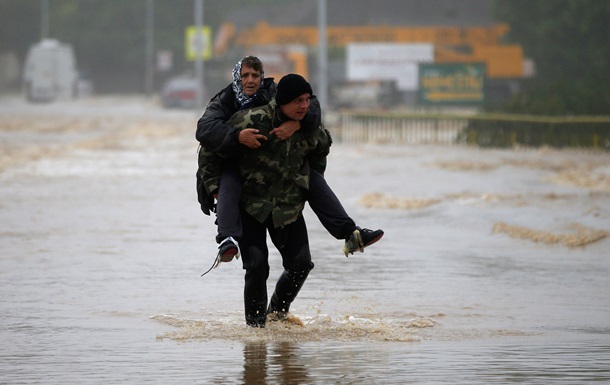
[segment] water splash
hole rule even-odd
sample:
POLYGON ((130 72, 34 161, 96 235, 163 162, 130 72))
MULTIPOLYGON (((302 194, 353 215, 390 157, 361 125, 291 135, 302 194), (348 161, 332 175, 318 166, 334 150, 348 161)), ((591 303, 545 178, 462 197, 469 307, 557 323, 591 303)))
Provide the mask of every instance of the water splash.
POLYGON ((561 233, 559 234, 546 231, 532 229, 527 227, 514 225, 502 222, 496 222, 493 227, 493 234, 504 233, 514 238, 528 239, 537 242, 548 244, 562 244, 569 247, 579 247, 596 242, 610 236, 610 231, 590 228, 576 223, 571 225, 575 233, 561 233))
POLYGON ((332 341, 355 342, 359 341, 390 342, 416 342, 422 340, 417 330, 425 328, 431 328, 437 325, 437 321, 428 317, 417 317, 406 319, 385 318, 376 314, 345 315, 337 318, 324 314, 299 318, 292 316, 301 322, 290 321, 274 322, 268 322, 265 329, 253 328, 246 326, 241 316, 236 314, 211 320, 181 318, 176 316, 160 314, 149 318, 177 328, 159 337, 182 341, 193 340, 226 339, 244 341, 265 341, 269 342, 286 341, 297 342, 332 341))

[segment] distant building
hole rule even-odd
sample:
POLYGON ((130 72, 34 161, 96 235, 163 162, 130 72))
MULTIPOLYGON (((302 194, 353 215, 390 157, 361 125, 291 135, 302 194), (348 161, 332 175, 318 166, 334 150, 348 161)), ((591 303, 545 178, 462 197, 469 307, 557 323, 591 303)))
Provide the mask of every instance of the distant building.
MULTIPOLYGON (((474 26, 490 26, 494 24, 491 0, 337 0, 327 0, 327 17, 328 25, 337 26, 455 26, 461 27, 474 26)), ((266 7, 257 6, 247 7, 233 13, 227 21, 234 23, 238 29, 251 27, 263 20, 271 25, 316 26, 318 1, 287 1, 286 4, 266 7)))
MULTIPOLYGON (((504 44, 503 38, 509 30, 508 25, 494 22, 492 0, 327 0, 326 27, 327 46, 332 50, 327 79, 335 91, 344 86, 353 91, 355 82, 371 81, 394 84, 389 87, 377 84, 369 86, 385 90, 396 89, 400 95, 396 97, 384 97, 385 100, 400 100, 407 104, 414 104, 418 85, 418 64, 482 65, 490 87, 514 90, 516 81, 524 77, 525 61, 521 46, 504 44), (410 55, 425 50, 427 55, 410 55), (371 57, 366 58, 368 49, 371 57)), ((243 55, 257 55, 265 64, 265 73, 277 78, 289 72, 296 72, 317 81, 318 1, 291 1, 281 5, 245 7, 231 14, 215 35, 214 49, 216 57, 234 58, 243 55)))

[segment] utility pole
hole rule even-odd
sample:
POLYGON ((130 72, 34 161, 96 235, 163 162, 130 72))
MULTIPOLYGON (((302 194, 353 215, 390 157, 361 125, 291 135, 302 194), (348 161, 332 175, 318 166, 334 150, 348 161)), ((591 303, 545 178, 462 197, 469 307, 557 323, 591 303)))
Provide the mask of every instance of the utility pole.
POLYGON ((195 59, 194 63, 195 67, 195 76, 197 80, 198 87, 197 88, 197 101, 196 108, 200 108, 203 104, 204 81, 203 42, 202 29, 203 31, 203 0, 195 0, 194 6, 195 26, 198 39, 202 39, 196 45, 195 59))
POLYGON ((42 0, 41 5, 41 40, 49 37, 49 0, 42 0))
POLYGON ((318 97, 323 115, 326 111, 328 98, 328 81, 327 77, 328 69, 327 40, 327 4, 326 0, 318 0, 318 77, 318 89, 316 93, 318 97))
POLYGON ((146 7, 146 46, 145 52, 145 89, 146 95, 150 97, 153 93, 154 83, 154 0, 147 0, 146 7))

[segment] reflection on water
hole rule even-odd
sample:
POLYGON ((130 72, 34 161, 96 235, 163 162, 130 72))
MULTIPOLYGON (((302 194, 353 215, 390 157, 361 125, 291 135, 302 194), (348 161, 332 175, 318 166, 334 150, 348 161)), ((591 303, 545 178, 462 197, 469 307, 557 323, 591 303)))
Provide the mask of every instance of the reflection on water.
MULTIPOLYGON (((308 208, 305 212, 315 267, 291 309, 305 326, 275 323, 263 330, 246 328, 243 317, 243 271, 239 262, 224 264, 203 278, 198 277, 216 255, 214 220, 200 214, 193 190, 196 152, 193 135, 196 113, 162 111, 146 101, 110 100, 93 104, 40 106, 0 104, 0 340, 0 384, 19 384, 491 384, 496 383, 569 384, 610 382, 610 304, 608 300, 610 197, 607 189, 609 154, 566 150, 484 150, 454 146, 333 145, 326 177, 358 225, 385 229, 384 239, 364 252, 344 258, 340 242, 329 236, 308 208), (536 242, 537 237, 513 235, 571 236, 576 222, 580 242, 536 242), (493 232, 499 222, 504 230, 493 232)), ((279 254, 271 251, 271 286, 282 270, 279 254)))
MULTIPOLYGON (((438 345, 414 346, 387 342, 384 346, 356 343, 344 344, 339 347, 325 344, 317 345, 310 343, 301 344, 287 341, 272 343, 258 341, 243 343, 243 384, 323 384, 334 383, 367 384, 402 384, 406 383, 433 384, 441 383, 462 384, 482 383, 487 384, 523 383, 534 384, 573 384, 591 381, 610 382, 610 341, 566 341, 558 343, 551 340, 544 341, 518 340, 513 343, 497 341, 490 343, 459 343, 438 345)), ((231 378, 224 378, 227 382, 232 383, 231 378)))
POLYGON ((312 382, 307 366, 307 362, 300 357, 299 347, 296 343, 284 341, 270 345, 264 342, 253 342, 245 343, 243 351, 244 359, 243 382, 246 384, 269 384, 273 383, 284 384, 307 384, 312 382))

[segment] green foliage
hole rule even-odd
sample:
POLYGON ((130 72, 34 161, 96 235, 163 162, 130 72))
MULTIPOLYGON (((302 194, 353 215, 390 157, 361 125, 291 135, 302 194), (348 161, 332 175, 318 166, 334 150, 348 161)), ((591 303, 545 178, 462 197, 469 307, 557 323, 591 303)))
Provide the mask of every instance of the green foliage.
POLYGON ((607 90, 610 83, 610 78, 601 74, 577 81, 571 81, 565 78, 552 82, 543 83, 539 82, 530 85, 526 83, 525 91, 519 94, 509 102, 505 109, 507 112, 548 115, 602 115, 610 113, 610 95, 607 90))
POLYGON ((460 135, 458 141, 469 144, 484 147, 512 147, 516 145, 532 147, 548 146, 560 148, 565 147, 583 147, 610 150, 610 118, 585 118, 577 120, 568 118, 558 119, 546 118, 534 119, 530 117, 496 118, 477 118, 469 119, 467 125, 460 135))
POLYGON ((524 113, 561 115, 572 114, 610 114, 610 101, 607 91, 610 87, 610 75, 607 67, 610 62, 610 46, 608 42, 607 24, 610 19, 610 2, 594 0, 495 0, 495 11, 497 20, 509 23, 511 29, 509 36, 510 41, 522 45, 527 56, 533 59, 536 64, 536 76, 524 84, 523 92, 506 107, 508 111, 524 113))

